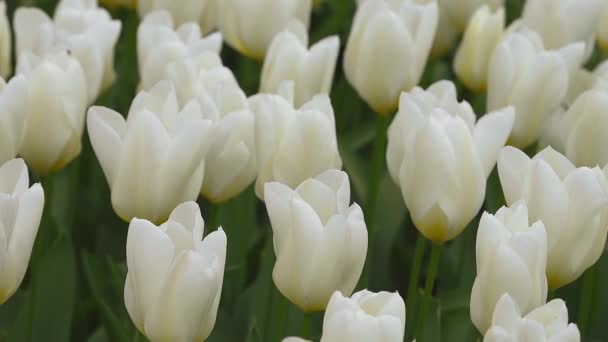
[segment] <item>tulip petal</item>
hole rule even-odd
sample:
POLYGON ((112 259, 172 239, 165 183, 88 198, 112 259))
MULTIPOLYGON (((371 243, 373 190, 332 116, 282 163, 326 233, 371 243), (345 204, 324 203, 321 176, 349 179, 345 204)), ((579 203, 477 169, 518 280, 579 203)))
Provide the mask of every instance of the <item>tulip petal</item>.
POLYGON ((507 107, 507 108, 484 115, 477 123, 474 130, 474 142, 485 170, 486 177, 489 176, 497 160, 499 152, 505 144, 510 133, 515 119, 514 107, 507 107))
POLYGON ((122 141, 126 131, 126 123, 122 115, 110 109, 104 107, 94 106, 89 109, 87 116, 87 129, 92 146, 108 182, 112 187, 120 161, 122 148, 122 141))

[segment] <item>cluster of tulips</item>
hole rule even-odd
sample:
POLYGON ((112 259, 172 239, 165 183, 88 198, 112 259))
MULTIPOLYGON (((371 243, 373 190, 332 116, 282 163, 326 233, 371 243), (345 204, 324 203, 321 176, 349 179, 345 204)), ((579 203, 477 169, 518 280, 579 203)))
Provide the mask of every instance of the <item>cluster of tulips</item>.
MULTIPOLYGON (((140 0, 136 3, 141 20, 136 34, 140 89, 127 114, 91 104, 115 81, 114 52, 122 25, 94 0, 60 0, 52 18, 38 8, 19 7, 14 13, 11 30, 4 3, 0 2, 0 73, 4 78, 0 91, 0 300, 5 303, 22 283, 43 213, 45 198, 41 184, 30 186, 28 169, 43 177, 63 168, 80 154, 84 126, 110 189, 112 209, 129 225, 126 249, 125 307, 138 330, 152 341, 203 341, 212 333, 220 304, 229 239, 221 227, 205 235, 198 194, 211 203, 222 203, 234 198, 255 182, 255 193, 268 210, 276 259, 271 278, 282 295, 305 312, 325 310, 321 341, 404 341, 406 324, 406 302, 398 292, 354 291, 364 269, 369 242, 367 215, 382 215, 382 208, 362 208, 351 200, 349 176, 342 167, 330 94, 341 46, 338 36, 326 37, 309 47, 308 31, 311 11, 323 1, 301 0, 140 0), (248 97, 220 56, 223 42, 243 55, 263 63, 258 94, 248 97), (10 58, 14 44, 15 69, 10 58)), ((407 314, 427 316, 442 245, 458 237, 479 213, 486 197, 486 181, 496 166, 507 205, 492 213, 482 213, 475 246, 477 275, 470 293, 470 318, 485 341, 581 341, 577 325, 569 323, 566 303, 549 294, 579 278, 604 253, 608 231, 608 166, 608 92, 608 62, 589 72, 584 68, 597 42, 608 49, 608 3, 602 0, 527 0, 521 17, 506 26, 503 0, 359 0, 341 62, 348 82, 386 125, 379 135, 383 159, 416 228, 433 246, 422 309, 407 314), (453 73, 470 92, 487 94, 486 113, 475 112, 472 105, 458 98, 456 84, 443 79, 424 89, 419 86, 429 56, 446 55, 463 33, 453 59, 453 73)), ((132 1, 107 1, 111 5, 134 5, 132 1)), ((415 334, 422 341, 424 327, 415 334)), ((383 196, 376 187, 371 196, 383 196)))

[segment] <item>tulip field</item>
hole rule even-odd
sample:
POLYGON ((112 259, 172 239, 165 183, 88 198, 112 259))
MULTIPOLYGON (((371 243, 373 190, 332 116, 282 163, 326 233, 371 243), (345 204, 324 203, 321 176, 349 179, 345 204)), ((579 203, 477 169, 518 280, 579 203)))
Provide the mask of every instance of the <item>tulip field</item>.
POLYGON ((0 0, 0 341, 79 341, 410 342, 466 341, 503 342, 608 342, 608 0, 0 0))

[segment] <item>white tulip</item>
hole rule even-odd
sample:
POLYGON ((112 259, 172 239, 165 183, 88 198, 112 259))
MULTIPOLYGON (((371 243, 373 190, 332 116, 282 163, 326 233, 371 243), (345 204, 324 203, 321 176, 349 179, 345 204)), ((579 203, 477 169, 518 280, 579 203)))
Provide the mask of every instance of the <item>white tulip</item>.
POLYGON ((352 293, 361 274, 366 257, 368 241, 367 231, 362 210, 357 203, 350 205, 350 188, 348 176, 345 172, 337 170, 328 170, 314 178, 306 180, 294 190, 287 186, 277 182, 266 183, 264 197, 273 232, 274 248, 277 260, 273 270, 273 280, 280 292, 291 301, 305 311, 315 311, 324 309, 333 293, 338 290, 348 295, 352 293))
POLYGON ((456 237, 474 217, 480 209, 484 199, 487 179, 494 166, 500 149, 504 146, 513 124, 514 117, 513 108, 506 108, 483 116, 476 124, 475 117, 470 105, 465 102, 458 102, 454 84, 448 81, 441 81, 432 85, 425 91, 418 87, 407 93, 402 93, 398 112, 388 130, 387 160, 389 173, 394 181, 400 185, 405 202, 416 226, 425 237, 437 243, 442 243, 456 237))
POLYGON ((501 152, 498 162, 498 170, 506 202, 509 205, 519 200, 525 200, 528 207, 531 221, 542 220, 546 228, 548 244, 547 277, 550 289, 556 289, 577 279, 583 272, 597 261, 604 249, 608 227, 608 182, 604 172, 598 168, 591 169, 586 167, 576 168, 567 158, 548 147, 531 159, 518 149, 506 146, 501 152))
POLYGON ((20 65, 21 58, 26 51, 39 55, 43 55, 58 49, 66 50, 80 62, 86 78, 88 103, 92 103, 115 79, 114 65, 114 48, 120 33, 122 23, 118 20, 113 20, 107 11, 97 6, 97 0, 62 0, 58 5, 53 20, 38 8, 31 8, 19 7, 15 13, 15 20, 14 25, 16 40, 16 56, 20 65))
POLYGON ((505 22, 505 9, 501 7, 493 13, 488 6, 484 5, 478 9, 471 18, 455 56, 453 64, 454 70, 459 79, 469 88, 477 92, 485 92, 487 86, 488 68, 493 51, 500 41, 503 33, 505 22))
POLYGON ((28 96, 27 81, 23 75, 17 75, 10 80, 7 84, 0 76, 0 164, 12 159, 18 154, 24 135, 28 96))
POLYGON ((20 285, 25 274, 39 226, 44 206, 44 191, 39 183, 29 187, 29 179, 27 166, 22 159, 13 159, 0 166, 0 266, 2 271, 0 278, 0 304, 8 300, 15 292, 20 285))
POLYGON ((308 35, 305 28, 300 24, 291 29, 295 32, 284 31, 276 35, 268 49, 264 62, 261 75, 260 92, 269 93, 277 92, 282 82, 292 80, 295 84, 295 106, 300 106, 312 99, 315 94, 329 94, 333 81, 334 73, 340 45, 339 36, 328 37, 320 41, 308 49, 308 35))
POLYGON ((344 72, 349 82, 374 111, 381 115, 387 115, 393 112, 397 106, 400 93, 415 86, 421 78, 434 38, 438 22, 438 7, 434 1, 427 4, 420 4, 413 0, 393 1, 365 1, 357 10, 344 54, 344 72))
POLYGON ((496 11, 502 6, 505 1, 503 0, 438 0, 442 9, 449 15, 452 21, 461 32, 464 32, 471 18, 478 9, 483 6, 489 6, 492 11, 496 11))
POLYGON ((483 340, 485 342, 580 342, 580 334, 576 325, 572 323, 568 324, 568 310, 564 301, 560 299, 555 299, 546 304, 535 309, 523 317, 520 309, 517 304, 508 294, 504 294, 497 303, 492 318, 492 326, 487 332, 483 340))
POLYGON ((211 143, 209 137, 213 127, 211 121, 202 119, 199 104, 193 100, 180 110, 173 86, 167 80, 159 83, 148 92, 140 92, 133 101, 126 122, 122 115, 108 108, 102 107, 91 107, 88 112, 87 125, 91 143, 103 170, 111 190, 112 205, 117 214, 125 221, 129 221, 134 217, 143 218, 156 222, 161 222, 167 218, 173 208, 180 203, 196 199, 201 188, 204 172, 204 157, 211 143))
POLYGON ((310 101, 297 110, 292 106, 293 96, 293 82, 285 82, 279 92, 284 95, 264 94, 259 94, 249 98, 249 104, 255 116, 255 138, 256 158, 258 166, 258 176, 256 182, 256 194, 260 199, 264 198, 264 183, 275 181, 294 188, 307 179, 315 176, 329 169, 339 169, 343 165, 339 154, 336 135, 334 114, 330 99, 327 95, 317 95, 310 101))
POLYGON ((12 68, 12 61, 11 57, 12 53, 12 40, 10 27, 9 20, 6 13, 6 4, 3 0, 0 3, 0 77, 7 78, 11 74, 12 68))
POLYGON ((222 36, 218 33, 214 33, 206 37, 202 37, 199 25, 193 22, 186 23, 175 29, 170 13, 164 10, 159 10, 150 13, 144 18, 138 29, 137 36, 137 49, 139 69, 141 78, 141 86, 144 90, 149 89, 160 81, 166 79, 168 67, 173 63, 185 58, 198 56, 206 52, 220 53, 222 42, 222 36))
POLYGON ((522 148, 526 148, 537 140, 541 134, 544 122, 549 115, 559 108, 560 104, 566 98, 570 77, 582 62, 584 47, 583 43, 570 44, 556 51, 548 51, 544 49, 541 38, 534 32, 524 28, 506 35, 503 40, 494 50, 488 70, 488 79, 487 106, 488 110, 494 110, 509 105, 515 106, 516 115, 515 122, 510 139, 510 144, 522 148))
POLYGON ((308 29, 312 5, 312 0, 260 0, 256 1, 244 0, 219 0, 217 4, 218 10, 218 26, 228 45, 245 55, 251 58, 262 60, 274 36, 288 27, 292 22, 297 20, 308 29))
POLYGON ((81 138, 84 127, 85 115, 87 100, 87 87, 84 73, 79 62, 64 51, 60 51, 41 58, 25 51, 19 62, 19 70, 27 80, 28 96, 26 107, 26 127, 22 144, 19 149, 19 155, 25 159, 30 167, 40 175, 45 175, 62 168, 80 154, 81 148, 81 138))
POLYGON ((255 180, 257 169, 254 134, 254 115, 250 109, 246 96, 239 86, 236 79, 230 70, 222 65, 220 58, 217 54, 209 52, 197 57, 184 59, 169 66, 169 79, 175 84, 179 100, 183 105, 192 99, 197 99, 200 105, 203 118, 211 120, 217 124, 212 137, 213 141, 210 149, 205 159, 205 172, 201 192, 206 198, 215 203, 225 201, 239 194, 255 180))
POLYGON ((476 244, 476 255, 477 275, 472 288, 470 308, 472 321, 480 332, 484 334, 491 324, 491 316, 498 301, 503 294, 507 293, 519 306, 524 314, 545 303, 547 296, 547 279, 545 274, 547 254, 547 237, 543 223, 540 220, 529 226, 528 217, 528 210, 524 201, 514 203, 510 208, 503 207, 494 215, 484 212, 480 220, 476 244))
POLYGON ((598 42, 601 48, 606 52, 608 52, 608 3, 604 3, 598 22, 597 37, 598 42))
POLYGON ((194 202, 187 202, 175 207, 166 223, 158 226, 144 219, 133 219, 129 226, 126 248, 128 271, 125 284, 124 297, 127 310, 136 327, 152 341, 203 341, 209 336, 215 323, 222 288, 226 255, 227 239, 221 227, 203 238, 204 223, 198 205, 194 202))
POLYGON ((195 22, 200 23, 201 30, 205 34, 213 30, 216 25, 216 2, 221 0, 188 0, 184 1, 164 0, 137 0, 137 8, 140 16, 143 18, 149 13, 156 10, 165 10, 169 12, 177 24, 180 25, 190 22, 195 22))
POLYGON ((604 0, 527 0, 522 13, 521 22, 522 24, 539 33, 545 45, 548 49, 558 49, 575 42, 583 42, 586 46, 586 56, 589 56, 593 50, 595 37, 594 35, 601 11, 601 7, 604 0))
POLYGON ((323 333, 320 342, 339 342, 343 341, 358 342, 376 341, 381 342, 403 342, 406 319, 406 310, 404 301, 398 293, 381 292, 375 293, 365 290, 353 294, 350 298, 337 291, 332 296, 326 310, 323 323, 323 333))

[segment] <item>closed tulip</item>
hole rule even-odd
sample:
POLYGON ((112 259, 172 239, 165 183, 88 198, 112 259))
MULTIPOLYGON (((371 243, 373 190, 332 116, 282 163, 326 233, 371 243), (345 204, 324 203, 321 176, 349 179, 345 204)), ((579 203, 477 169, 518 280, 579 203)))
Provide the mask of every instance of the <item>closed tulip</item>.
POLYGON ((295 106, 300 106, 312 99, 317 94, 327 94, 331 91, 340 42, 338 36, 328 37, 320 41, 308 49, 308 35, 305 28, 301 24, 292 29, 296 32, 284 31, 276 35, 269 48, 263 65, 260 84, 260 91, 266 93, 272 93, 277 91, 283 81, 293 80, 295 85, 295 106))
POLYGON ((529 226, 528 219, 528 210, 524 201, 514 203, 510 208, 502 207, 494 216, 486 212, 481 217, 477 234, 476 255, 477 275, 472 288, 470 310, 472 321, 480 332, 484 334, 491 324, 491 318, 496 304, 502 295, 506 293, 517 303, 524 314, 545 303, 547 295, 547 279, 545 274, 547 254, 547 237, 543 223, 540 220, 529 226))
POLYGON ((161 222, 167 218, 173 208, 180 203, 196 199, 201 187, 204 171, 204 157, 210 143, 210 132, 213 128, 210 120, 203 120, 198 103, 193 100, 180 110, 173 86, 166 80, 156 85, 149 92, 141 91, 133 101, 126 122, 122 115, 108 108, 93 106, 88 111, 87 126, 92 146, 100 163, 111 191, 111 199, 114 210, 123 220, 128 221, 135 217, 147 219, 154 222, 161 222))
POLYGON ((12 62, 11 58, 12 52, 12 40, 10 27, 8 18, 6 12, 6 5, 3 0, 0 4, 0 77, 7 78, 11 74, 12 68, 12 62))
POLYGON ((256 157, 258 168, 258 176, 256 182, 256 194, 260 199, 264 198, 264 183, 275 181, 294 188, 307 179, 315 176, 328 169, 341 168, 342 164, 338 149, 333 108, 327 95, 317 95, 310 101, 298 109, 293 108, 293 82, 288 82, 279 90, 280 95, 268 94, 259 94, 249 99, 250 106, 255 116, 255 139, 256 157))
POLYGON ((344 73, 349 82, 374 111, 381 115, 389 115, 396 109, 400 93, 415 86, 420 81, 434 38, 438 21, 438 7, 434 1, 427 4, 420 4, 412 0, 396 1, 364 1, 357 10, 344 54, 344 73))
POLYGON ((583 43, 568 45, 558 50, 548 51, 544 49, 541 38, 534 32, 524 28, 506 35, 500 44, 495 48, 489 64, 488 76, 487 109, 494 110, 509 105, 514 106, 516 115, 515 122, 509 143, 520 148, 526 148, 537 140, 542 132, 543 125, 547 117, 559 108, 562 101, 566 98, 570 76, 582 62, 584 47, 583 43))
POLYGON ((492 11, 496 11, 502 6, 505 1, 503 0, 438 0, 442 8, 450 17, 452 21, 461 32, 464 32, 474 13, 482 6, 488 6, 492 11))
POLYGON ((443 243, 456 237, 475 216, 480 209, 484 199, 487 178, 494 166, 500 150, 506 141, 513 124, 514 117, 513 108, 507 108, 487 114, 475 124, 475 115, 468 103, 457 101, 455 85, 448 81, 440 81, 429 87, 426 91, 418 88, 401 95, 399 110, 388 130, 387 162, 389 172, 392 178, 401 188, 404 200, 415 225, 424 236, 437 243, 443 243))
POLYGON ((312 8, 312 0, 261 0, 257 1, 241 0, 221 0, 217 2, 218 12, 218 26, 228 45, 247 56, 259 60, 263 60, 267 50, 274 36, 288 27, 290 23, 297 20, 307 29, 309 25, 309 21, 312 8))
POLYGON ((23 139, 27 109, 28 94, 27 81, 24 76, 19 75, 12 78, 7 84, 4 79, 0 78, 0 164, 12 159, 17 155, 23 139))
POLYGON ((403 342, 406 319, 406 310, 404 301, 398 293, 381 292, 375 293, 365 290, 353 294, 349 299, 339 292, 335 292, 330 299, 323 321, 323 333, 320 342, 338 342, 342 341, 357 342, 375 341, 382 342, 403 342))
POLYGON ((45 175, 62 168, 80 154, 81 148, 81 138, 84 125, 87 100, 87 87, 84 73, 79 62, 65 51, 60 51, 42 58, 25 52, 19 63, 19 70, 27 80, 28 94, 26 111, 26 125, 23 141, 19 149, 19 155, 25 159, 30 167, 40 175, 45 175))
POLYGON ((207 52, 220 53, 222 42, 222 36, 218 33, 214 33, 206 37, 202 37, 199 25, 193 22, 186 23, 175 29, 170 13, 164 10, 159 10, 150 13, 144 18, 138 29, 137 36, 137 50, 142 89, 149 89, 160 81, 166 79, 168 67, 172 64, 184 58, 195 57, 207 52))
POLYGON ((468 25, 461 43, 456 53, 454 61, 454 71, 462 82, 470 89, 476 92, 485 92, 487 84, 488 67, 490 62, 490 58, 495 48, 500 41, 502 36, 505 22, 505 9, 501 7, 493 13, 488 6, 484 5, 478 9, 472 17, 468 25))
POLYGON ((546 304, 535 309, 522 317, 522 313, 518 305, 508 294, 504 294, 497 303, 492 320, 492 326, 487 332, 482 341, 487 342, 580 342, 580 333, 576 325, 572 323, 568 324, 568 310, 564 301, 560 299, 555 299, 546 304))
POLYGON ((332 294, 338 290, 345 294, 350 295, 354 289, 361 274, 366 256, 368 241, 366 226, 361 208, 355 203, 349 206, 350 198, 350 188, 348 176, 345 172, 337 170, 328 170, 314 178, 306 180, 294 190, 283 184, 274 181, 265 185, 265 201, 273 231, 274 248, 277 260, 272 274, 275 285, 284 296, 305 311, 324 310, 332 294))
POLYGON ((0 278, 0 304, 4 303, 13 295, 20 285, 25 274, 39 226, 44 206, 44 191, 39 183, 29 187, 29 179, 27 166, 22 159, 13 159, 0 166, 0 265, 2 272, 0 278))
POLYGON ((53 19, 49 18, 43 11, 37 8, 31 8, 19 7, 15 13, 16 56, 20 65, 21 56, 27 51, 39 55, 43 55, 58 49, 66 50, 79 61, 83 69, 86 81, 88 102, 92 103, 115 79, 114 64, 114 48, 120 33, 122 23, 118 20, 113 20, 107 11, 98 7, 96 0, 62 0, 58 5, 53 19))
POLYGON ((219 0, 188 0, 184 1, 162 0, 136 0, 138 3, 138 11, 141 17, 145 17, 149 13, 156 10, 167 10, 178 26, 189 22, 199 22, 202 32, 206 34, 214 29, 216 25, 216 2, 219 0))
POLYGON ((180 102, 184 104, 193 98, 199 101, 203 118, 213 121, 217 125, 212 136, 212 143, 210 149, 205 158, 205 170, 201 193, 209 200, 216 203, 225 201, 239 194, 255 180, 257 169, 254 135, 254 115, 250 109, 246 96, 239 86, 231 70, 223 66, 218 55, 214 53, 206 53, 197 57, 184 59, 169 66, 169 78, 175 85, 180 102))
POLYGON ((606 52, 608 52, 608 3, 604 3, 598 22, 597 37, 598 42, 601 48, 606 52))
POLYGON ((226 255, 227 239, 221 227, 203 238, 204 223, 198 205, 194 202, 186 202, 174 208, 167 222, 159 226, 142 219, 133 219, 129 226, 126 249, 128 271, 124 291, 124 299, 127 310, 136 327, 152 341, 203 341, 209 336, 214 326, 221 295, 226 255))
POLYGON ((604 172, 597 167, 593 169, 585 167, 577 168, 563 155, 548 147, 531 159, 521 151, 512 147, 505 147, 501 152, 498 162, 498 170, 506 202, 509 205, 519 200, 525 200, 529 209, 529 213, 531 221, 542 220, 546 228, 548 244, 547 277, 550 289, 556 289, 577 279, 583 272, 597 261, 604 249, 608 227, 608 182, 604 172))

